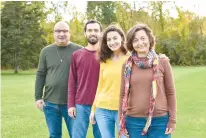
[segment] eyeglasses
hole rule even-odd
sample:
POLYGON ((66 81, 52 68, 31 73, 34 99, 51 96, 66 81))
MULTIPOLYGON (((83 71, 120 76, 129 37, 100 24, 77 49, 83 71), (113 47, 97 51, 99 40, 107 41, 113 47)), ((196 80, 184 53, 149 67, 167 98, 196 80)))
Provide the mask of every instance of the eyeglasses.
POLYGON ((64 32, 62 33, 66 33, 70 31, 68 30, 54 30, 54 32, 59 33, 64 32))

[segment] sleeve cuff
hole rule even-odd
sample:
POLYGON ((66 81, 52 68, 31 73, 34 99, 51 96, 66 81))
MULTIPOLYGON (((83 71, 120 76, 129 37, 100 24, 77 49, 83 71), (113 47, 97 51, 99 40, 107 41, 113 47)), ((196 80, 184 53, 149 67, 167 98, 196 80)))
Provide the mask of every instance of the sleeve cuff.
POLYGON ((167 128, 172 128, 174 131, 176 128, 176 121, 169 120, 168 125, 167 123, 167 128))

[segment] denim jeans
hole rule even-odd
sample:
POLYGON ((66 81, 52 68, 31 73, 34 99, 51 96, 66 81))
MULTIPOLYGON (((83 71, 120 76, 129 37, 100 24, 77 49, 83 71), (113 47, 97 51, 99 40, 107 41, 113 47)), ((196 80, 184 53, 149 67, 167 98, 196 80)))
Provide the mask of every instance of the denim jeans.
MULTIPOLYGON (((96 108, 95 116, 96 118, 97 123, 99 127, 99 128, 102 138, 115 138, 115 123, 116 125, 117 130, 119 133, 119 126, 118 115, 118 111, 116 110, 109 110, 101 108, 96 108)), ((121 136, 121 138, 126 138, 125 136, 121 136)))
POLYGON ((141 133, 145 125, 147 118, 141 117, 134 117, 126 116, 126 128, 128 132, 130 138, 171 138, 171 134, 165 134, 166 129, 168 121, 168 114, 163 116, 157 117, 153 117, 152 120, 151 124, 146 135, 141 135, 141 133))
POLYGON ((54 104, 49 102, 45 102, 46 106, 43 108, 47 124, 49 131, 50 138, 61 138, 62 136, 62 117, 64 118, 70 138, 72 138, 71 135, 73 122, 72 118, 69 117, 68 113, 67 104, 62 104, 64 105, 58 104, 54 104))
MULTIPOLYGON (((82 105, 76 104, 76 118, 74 120, 72 135, 73 138, 86 138, 87 133, 89 124, 89 118, 91 110, 91 106, 89 105, 82 105)), ((93 125, 92 124, 93 130, 93 134, 94 138, 101 138, 101 136, 97 123, 93 125)))

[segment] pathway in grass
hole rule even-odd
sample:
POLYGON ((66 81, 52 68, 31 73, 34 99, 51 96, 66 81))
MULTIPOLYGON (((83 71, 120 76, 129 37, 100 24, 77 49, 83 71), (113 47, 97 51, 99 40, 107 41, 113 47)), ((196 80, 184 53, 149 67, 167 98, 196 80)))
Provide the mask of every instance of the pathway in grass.
MULTIPOLYGON (((2 138, 12 138, 16 137, 21 138, 43 138, 48 137, 47 129, 43 113, 38 110, 35 106, 34 101, 34 85, 35 77, 34 73, 27 72, 19 75, 12 75, 7 71, 2 77, 2 138)), ((206 95, 206 67, 175 67, 173 69, 175 77, 175 81, 177 93, 177 103, 178 107, 177 111, 177 128, 172 138, 205 138, 206 134, 206 107, 205 109, 206 101, 205 99, 206 95)), ((68 136, 64 123, 63 130, 63 138, 69 137, 68 136)), ((92 138, 92 130, 90 126, 88 134, 88 138, 92 138)))

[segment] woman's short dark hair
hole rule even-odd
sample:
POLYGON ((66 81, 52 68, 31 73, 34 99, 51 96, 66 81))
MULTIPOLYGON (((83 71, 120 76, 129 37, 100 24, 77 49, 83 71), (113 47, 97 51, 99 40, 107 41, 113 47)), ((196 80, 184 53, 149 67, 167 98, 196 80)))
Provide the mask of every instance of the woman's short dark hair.
POLYGON ((86 32, 87 26, 89 24, 91 24, 95 23, 99 24, 100 27, 100 31, 102 31, 102 26, 100 22, 96 20, 92 19, 93 20, 88 20, 85 24, 84 28, 84 32, 86 32))
POLYGON ((133 41, 135 36, 135 33, 141 30, 144 30, 146 33, 149 39, 150 45, 150 49, 155 48, 155 37, 153 35, 152 31, 147 25, 143 24, 139 24, 141 23, 138 24, 134 26, 130 29, 129 30, 127 33, 127 41, 126 45, 128 50, 130 51, 134 51, 133 45, 133 41))
POLYGON ((107 34, 112 31, 116 31, 121 37, 122 39, 121 48, 120 46, 121 53, 122 51, 125 55, 127 52, 127 51, 125 47, 125 42, 126 40, 124 32, 121 28, 122 27, 120 27, 116 25, 111 25, 107 27, 104 31, 100 40, 100 48, 98 52, 98 58, 100 61, 101 62, 105 62, 106 64, 106 60, 110 58, 111 58, 111 57, 113 53, 113 51, 108 47, 107 42, 107 34))

